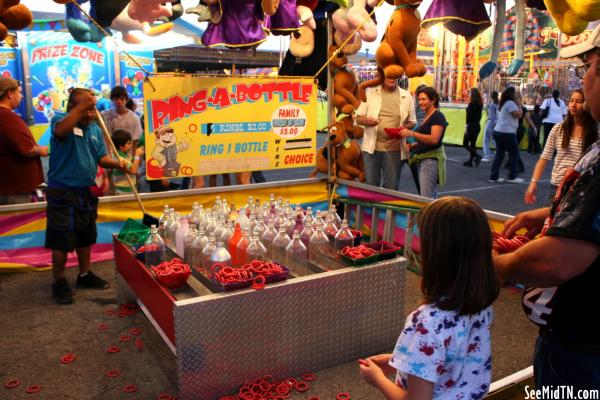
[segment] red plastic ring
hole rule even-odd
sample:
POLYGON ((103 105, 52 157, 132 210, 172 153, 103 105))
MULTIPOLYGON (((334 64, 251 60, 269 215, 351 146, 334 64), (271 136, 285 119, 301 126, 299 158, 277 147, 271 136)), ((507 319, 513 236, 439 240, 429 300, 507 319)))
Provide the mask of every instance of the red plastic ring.
POLYGON ((174 398, 171 395, 167 394, 163 394, 165 393, 159 395, 158 400, 171 400, 174 398))
POLYGON ((118 377, 121 373, 122 372, 118 369, 111 369, 107 371, 106 374, 107 377, 118 377))
POLYGON ((103 331, 108 329, 108 325, 103 323, 104 324, 99 324, 98 327, 99 330, 103 331))
POLYGON ((117 346, 112 346, 108 347, 107 351, 110 353, 115 353, 120 352, 120 348, 117 346))
POLYGON ((136 392, 137 390, 137 386, 133 384, 128 384, 130 385, 126 385, 123 389, 123 392, 130 393, 136 392))
POLYGON ((316 379, 316 375, 312 373, 306 373, 301 375, 302 379, 307 382, 314 381, 316 379))
POLYGON ((336 395, 336 400, 350 400, 350 393, 346 392, 341 392, 336 395))
POLYGON ((139 328, 131 328, 129 331, 130 334, 137 336, 141 334, 142 332, 143 331, 139 328))
POLYGON ((5 382, 5 387, 8 388, 14 388, 20 385, 21 384, 21 380, 17 379, 13 379, 5 382))
POLYGON ((302 393, 308 390, 309 389, 309 385, 307 383, 303 382, 299 381, 301 382, 296 382, 294 386, 297 391, 302 393))
POLYGON ((320 400, 320 398, 318 397, 312 397, 307 400, 320 400))
POLYGON ((27 393, 31 394, 40 392, 41 388, 41 386, 39 385, 31 385, 33 386, 29 386, 26 390, 26 394, 27 393))
POLYGON ((130 340, 131 338, 131 337, 127 335, 123 335, 118 339, 122 342, 126 342, 130 340))
POLYGON ((73 353, 67 353, 61 357, 60 362, 63 364, 67 364, 72 363, 75 359, 76 355, 73 353))

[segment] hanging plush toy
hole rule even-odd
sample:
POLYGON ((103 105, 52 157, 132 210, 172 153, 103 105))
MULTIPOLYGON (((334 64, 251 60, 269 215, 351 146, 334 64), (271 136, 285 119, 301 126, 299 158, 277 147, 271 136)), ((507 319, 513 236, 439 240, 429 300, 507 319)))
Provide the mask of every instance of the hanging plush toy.
POLYGON ((140 22, 147 22, 151 23, 163 17, 169 17, 173 14, 170 9, 163 4, 165 4, 164 0, 131 0, 129 3, 128 13, 131 18, 140 22))
POLYGON ((313 12, 318 5, 318 0, 296 0, 296 13, 301 25, 298 30, 292 33, 290 39, 290 45, 289 50, 296 58, 304 58, 309 56, 314 52, 314 47, 316 24, 313 12))
POLYGON ((366 88, 381 85, 385 79, 398 79, 405 73, 407 77, 424 76, 427 70, 422 60, 417 59, 417 40, 420 30, 420 19, 417 13, 417 7, 422 1, 394 0, 395 9, 387 25, 385 33, 375 55, 378 71, 378 78, 364 82, 360 86, 360 93, 362 100, 366 102, 366 88))
POLYGON ((342 50, 339 50, 338 46, 332 45, 329 48, 329 56, 336 54, 329 66, 331 74, 333 78, 334 86, 334 95, 332 103, 336 109, 338 114, 343 114, 352 115, 357 107, 360 105, 359 94, 359 89, 356 77, 353 71, 347 68, 348 59, 342 50))
POLYGON ((32 13, 25 5, 21 4, 19 0, 0 0, 0 41, 2 41, 8 36, 8 30, 19 30, 28 26, 32 23, 33 19, 32 13))
POLYGON ((152 24, 145 22, 140 22, 129 17, 129 4, 112 22, 109 29, 118 31, 122 33, 123 41, 127 43, 134 44, 142 43, 143 40, 130 32, 138 30, 149 36, 156 36, 169 31, 173 28, 173 23, 169 22, 150 25, 152 24))
POLYGON ((493 35, 490 58, 480 69, 479 73, 480 79, 484 79, 491 75, 496 69, 498 65, 497 63, 500 49, 502 43, 504 28, 506 21, 506 5, 505 0, 497 0, 496 5, 496 18, 493 35))
MULTIPOLYGON (((86 18, 78 7, 70 1, 64 0, 53 0, 57 3, 66 5, 66 21, 67 27, 71 35, 76 41, 83 42, 98 42, 102 40, 105 35, 100 28, 86 18)), ((105 30, 110 33, 109 27, 117 16, 125 9, 130 0, 91 0, 90 3, 89 15, 105 30)), ((76 0, 77 4, 81 5, 87 2, 87 0, 76 0)))
POLYGON ((600 0, 544 0, 546 6, 549 12, 555 21, 561 32, 573 36, 580 34, 586 29, 588 23, 600 19, 600 0))
POLYGON ((515 12, 516 16, 515 37, 515 43, 514 48, 515 52, 514 57, 509 66, 507 71, 509 76, 516 76, 524 61, 525 33, 525 25, 526 21, 525 10, 525 0, 515 0, 515 12))
POLYGON ((421 24, 421 28, 428 28, 438 23, 442 23, 446 29, 456 34, 464 37, 468 41, 474 38, 486 29, 492 25, 484 5, 483 1, 447 0, 433 0, 425 15, 421 24))

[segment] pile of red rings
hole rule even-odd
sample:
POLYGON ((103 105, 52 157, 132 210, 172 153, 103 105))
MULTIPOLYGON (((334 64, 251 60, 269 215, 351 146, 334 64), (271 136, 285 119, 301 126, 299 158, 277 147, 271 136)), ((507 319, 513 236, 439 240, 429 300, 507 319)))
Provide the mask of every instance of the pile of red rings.
POLYGON ((341 254, 347 257, 354 259, 360 259, 373 256, 377 254, 375 250, 370 248, 363 245, 359 245, 354 247, 346 246, 341 249, 341 254))
POLYGON ((146 252, 151 252, 158 251, 159 247, 158 245, 154 244, 150 244, 146 245, 143 245, 136 250, 138 254, 146 252))
POLYGON ((509 253, 514 251, 530 241, 528 237, 521 235, 514 236, 513 238, 509 239, 501 235, 494 232, 492 237, 494 237, 492 246, 493 250, 494 250, 500 254, 509 253))
POLYGON ((156 266, 151 267, 160 283, 169 288, 179 288, 184 284, 191 273, 190 266, 182 260, 178 258, 174 258, 170 261, 165 261, 156 266))
MULTIPOLYGON (((316 380, 316 375, 312 373, 306 373, 301 376, 301 380, 294 378, 288 378, 277 381, 271 374, 254 381, 248 381, 243 384, 235 395, 220 397, 219 400, 283 400, 289 398, 294 390, 300 393, 304 393, 310 389, 309 382, 316 380)), ((348 393, 343 392, 337 394, 336 399, 341 400, 347 400, 351 398, 348 393)), ((310 397, 309 400, 320 400, 319 397, 310 397)))
POLYGON ((243 265, 238 268, 228 266, 221 263, 214 263, 211 267, 211 278, 223 285, 235 284, 239 283, 252 282, 252 288, 258 290, 263 289, 266 283, 266 278, 273 275, 285 273, 285 269, 277 263, 259 260, 254 260, 249 263, 243 265))

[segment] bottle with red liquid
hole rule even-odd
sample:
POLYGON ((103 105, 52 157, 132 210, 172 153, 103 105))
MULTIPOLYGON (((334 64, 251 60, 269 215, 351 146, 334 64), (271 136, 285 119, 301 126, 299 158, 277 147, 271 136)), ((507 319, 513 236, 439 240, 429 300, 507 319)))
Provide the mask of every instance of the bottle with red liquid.
POLYGON ((236 248, 237 253, 236 262, 238 263, 233 265, 237 267, 245 264, 249 262, 247 252, 248 247, 250 244, 250 236, 249 238, 250 230, 248 229, 243 229, 241 238, 238 242, 236 248))
POLYGON ((239 241, 242 237, 242 233, 240 224, 236 222, 233 234, 229 240, 227 246, 228 246, 228 250, 232 258, 232 265, 236 266, 239 265, 237 258, 237 245, 239 241))

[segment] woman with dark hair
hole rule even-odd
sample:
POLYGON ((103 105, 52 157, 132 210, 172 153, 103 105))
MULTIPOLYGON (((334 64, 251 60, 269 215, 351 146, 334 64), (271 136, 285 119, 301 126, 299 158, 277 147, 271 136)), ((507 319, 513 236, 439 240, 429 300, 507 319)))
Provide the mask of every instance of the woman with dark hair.
POLYGON ((420 108, 424 111, 424 117, 422 123, 415 130, 404 129, 400 131, 401 137, 413 138, 415 142, 410 144, 411 158, 411 163, 416 162, 418 166, 420 187, 420 195, 425 197, 436 198, 436 188, 439 183, 442 187, 445 183, 446 177, 446 156, 442 142, 446 128, 448 125, 444 115, 439 110, 439 96, 435 89, 431 87, 425 87, 416 91, 417 100, 420 108))
POLYGON ((550 132, 543 152, 535 166, 529 186, 525 194, 525 203, 532 204, 536 202, 537 183, 541 177, 548 162, 552 160, 554 154, 556 153, 552 172, 550 188, 548 194, 548 201, 552 201, 558 186, 562 180, 568 168, 573 167, 578 160, 598 138, 597 123, 589 113, 585 111, 583 106, 585 99, 582 90, 577 89, 573 91, 569 100, 567 117, 564 121, 556 124, 550 132))
POLYGON ((470 100, 466 112, 466 127, 463 140, 463 146, 470 154, 470 159, 462 164, 467 167, 479 166, 482 157, 477 152, 476 143, 478 135, 480 131, 480 123, 483 107, 483 101, 479 89, 475 88, 470 88, 470 100))
POLYGON ((515 183, 522 183, 523 179, 517 177, 517 165, 519 157, 516 136, 519 120, 522 116, 522 105, 520 100, 517 95, 514 87, 510 86, 505 89, 501 96, 498 114, 498 119, 494 129, 494 138, 496 145, 496 152, 492 166, 489 181, 495 183, 503 182, 505 180, 499 177, 500 167, 507 151, 509 155, 509 160, 508 165, 510 170, 508 178, 508 182, 515 183))
POLYGON ((567 107, 563 100, 559 99, 560 93, 557 89, 552 92, 552 98, 548 98, 543 102, 541 107, 543 118, 542 122, 544 130, 544 147, 550 132, 554 126, 556 124, 564 120, 568 112, 567 107))
POLYGON ((493 136, 493 131, 497 120, 497 116, 499 99, 499 94, 496 90, 491 93, 491 100, 486 107, 487 117, 484 133, 483 144, 483 157, 481 161, 489 162, 492 155, 490 148, 490 144, 492 140, 493 136))

